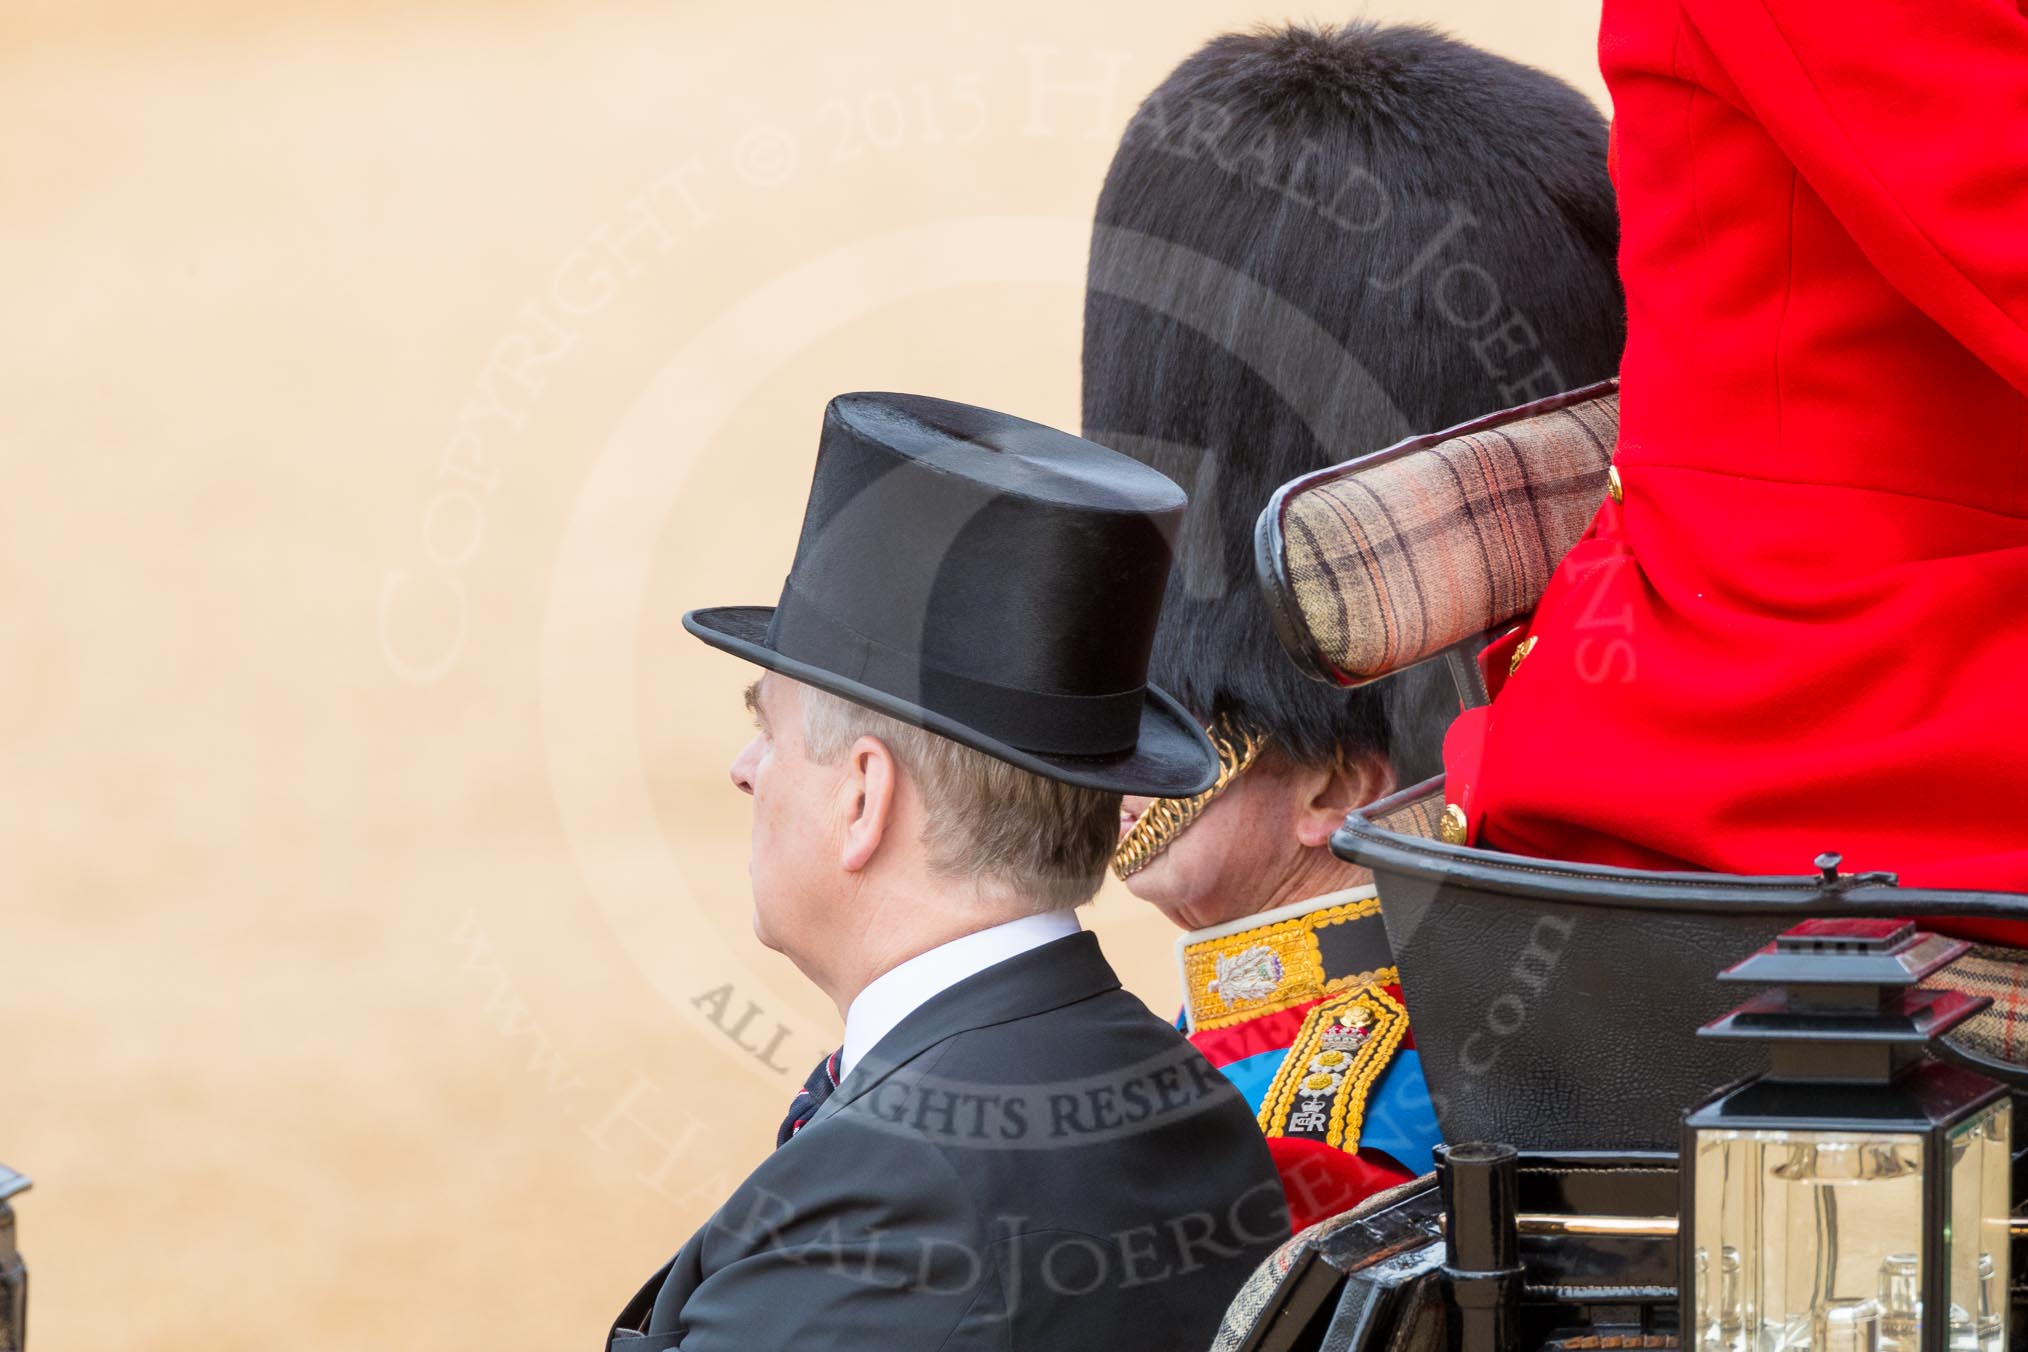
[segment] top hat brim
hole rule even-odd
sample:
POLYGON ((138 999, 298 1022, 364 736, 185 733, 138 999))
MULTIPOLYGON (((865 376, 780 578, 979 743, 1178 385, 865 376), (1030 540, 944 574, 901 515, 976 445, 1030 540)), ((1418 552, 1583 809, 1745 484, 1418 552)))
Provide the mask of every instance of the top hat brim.
POLYGON ((1038 775, 1069 784, 1108 792, 1165 798, 1187 797, 1206 791, 1215 783, 1219 766, 1217 754, 1202 728, 1175 699, 1153 685, 1147 687, 1136 746, 1127 753, 1087 756, 1043 753, 1016 747, 930 709, 777 652, 766 642, 774 607, 734 606, 694 610, 683 615, 684 628, 706 643, 772 671, 927 730, 1038 775))

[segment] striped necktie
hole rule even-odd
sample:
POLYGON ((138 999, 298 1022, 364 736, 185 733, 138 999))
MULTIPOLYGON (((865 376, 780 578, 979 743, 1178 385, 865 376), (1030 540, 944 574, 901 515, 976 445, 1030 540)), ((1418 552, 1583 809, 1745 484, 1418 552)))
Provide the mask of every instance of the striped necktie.
POLYGON ((777 1134, 777 1148, 785 1144, 811 1120, 838 1085, 842 1048, 821 1059, 793 1100, 777 1134))

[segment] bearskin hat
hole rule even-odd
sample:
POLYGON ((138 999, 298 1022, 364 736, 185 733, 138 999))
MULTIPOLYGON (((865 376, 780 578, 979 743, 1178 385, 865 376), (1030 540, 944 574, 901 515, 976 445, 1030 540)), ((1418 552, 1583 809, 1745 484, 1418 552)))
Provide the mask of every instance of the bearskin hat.
POLYGON ((1112 161, 1098 205, 1089 265, 1082 366, 1084 435, 1153 464, 1191 495, 1149 674, 1202 718, 1236 714, 1306 765, 1344 754, 1386 753, 1404 784, 1436 770, 1441 732, 1458 707, 1440 663, 1347 691, 1310 679, 1282 654, 1253 574, 1252 528, 1273 489, 1296 476, 1423 433, 1613 375, 1624 343, 1624 309, 1615 266, 1618 232, 1603 116, 1582 94, 1550 75, 1473 48, 1425 27, 1357 23, 1334 29, 1285 28, 1219 37, 1185 61, 1139 107, 1112 161))

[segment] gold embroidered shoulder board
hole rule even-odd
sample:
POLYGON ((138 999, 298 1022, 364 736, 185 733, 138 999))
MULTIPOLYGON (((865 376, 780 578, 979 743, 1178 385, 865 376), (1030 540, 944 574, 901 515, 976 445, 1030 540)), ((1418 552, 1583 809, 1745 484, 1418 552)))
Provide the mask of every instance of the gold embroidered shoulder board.
POLYGON ((1311 1009, 1268 1091, 1259 1114, 1259 1123, 1268 1137, 1304 1137, 1347 1151, 1357 1151, 1368 1097, 1409 1028, 1407 1011, 1378 984, 1367 984, 1326 999, 1311 1009))

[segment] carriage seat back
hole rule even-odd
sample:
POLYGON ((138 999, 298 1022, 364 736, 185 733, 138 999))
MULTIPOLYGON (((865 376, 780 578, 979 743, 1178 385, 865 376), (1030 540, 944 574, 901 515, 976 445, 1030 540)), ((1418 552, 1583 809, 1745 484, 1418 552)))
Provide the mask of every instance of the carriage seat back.
MULTIPOLYGON (((1764 1053, 1750 1044, 1699 1038, 1697 1028, 1740 1004, 1747 993, 1720 985, 1717 975, 1802 920, 1815 917, 2028 919, 2028 896, 1903 888, 1888 874, 1761 877, 1703 873, 1662 873, 1541 860, 1446 844, 1422 835, 1443 793, 1435 779, 1353 813, 1331 842, 1334 853, 1373 870, 1423 1069, 1446 1141, 1494 1140, 1533 1150, 1673 1150, 1680 1139, 1680 1116, 1730 1082, 1764 1069, 1764 1053)), ((2023 1073, 1952 1043, 1950 1055, 2019 1087, 2023 1073)))

